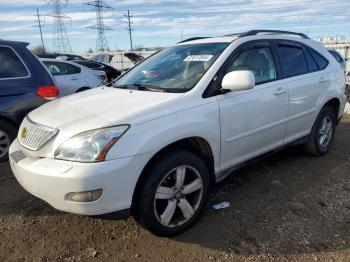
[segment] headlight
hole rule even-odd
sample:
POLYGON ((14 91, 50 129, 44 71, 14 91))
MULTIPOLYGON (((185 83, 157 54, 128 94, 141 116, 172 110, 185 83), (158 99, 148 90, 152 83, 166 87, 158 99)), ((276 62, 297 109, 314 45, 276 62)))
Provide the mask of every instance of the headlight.
POLYGON ((104 160, 109 150, 120 137, 129 129, 130 125, 120 125, 122 126, 117 126, 100 129, 93 130, 81 133, 71 138, 66 141, 56 150, 55 155, 56 159, 81 162, 95 162, 104 160))

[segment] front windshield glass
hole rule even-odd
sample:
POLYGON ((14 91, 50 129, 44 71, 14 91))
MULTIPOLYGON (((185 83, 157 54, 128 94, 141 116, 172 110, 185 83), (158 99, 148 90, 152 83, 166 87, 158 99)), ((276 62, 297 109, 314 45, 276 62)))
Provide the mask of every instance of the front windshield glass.
POLYGON ((228 43, 206 43, 204 44, 193 44, 176 46, 164 49, 133 68, 133 69, 113 83, 114 87, 120 88, 151 91, 170 92, 185 92, 191 90, 197 83, 222 52, 227 47, 228 43))

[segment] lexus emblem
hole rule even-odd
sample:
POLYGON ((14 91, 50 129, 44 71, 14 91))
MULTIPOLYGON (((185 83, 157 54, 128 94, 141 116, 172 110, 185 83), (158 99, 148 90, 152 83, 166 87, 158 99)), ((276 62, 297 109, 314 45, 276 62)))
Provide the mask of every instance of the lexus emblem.
POLYGON ((24 127, 21 132, 21 138, 25 139, 26 138, 28 133, 28 129, 25 127, 24 127))

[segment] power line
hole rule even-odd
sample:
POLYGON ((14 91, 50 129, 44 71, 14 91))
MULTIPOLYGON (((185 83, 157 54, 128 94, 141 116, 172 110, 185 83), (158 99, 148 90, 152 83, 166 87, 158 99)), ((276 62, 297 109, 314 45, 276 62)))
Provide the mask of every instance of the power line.
POLYGON ((46 53, 45 47, 44 44, 42 31, 42 27, 39 11, 38 7, 37 9, 37 20, 40 33, 42 46, 44 53, 46 53))
POLYGON ((88 28, 97 30, 96 49, 96 51, 107 51, 109 50, 108 43, 107 39, 105 35, 105 30, 112 30, 112 28, 104 24, 103 14, 105 10, 109 10, 114 9, 102 0, 96 0, 94 1, 90 1, 83 4, 89 6, 95 10, 96 14, 96 24, 88 27, 88 28))
POLYGON ((130 11, 128 9, 127 13, 128 14, 123 16, 127 18, 126 24, 127 22, 128 27, 126 29, 129 33, 130 44, 131 50, 132 52, 133 50, 132 35, 132 30, 133 30, 131 26, 132 22, 131 23, 131 18, 134 17, 130 15, 130 11))
POLYGON ((47 5, 51 6, 53 10, 53 14, 51 15, 45 15, 48 16, 53 17, 54 21, 53 36, 53 50, 59 53, 71 53, 72 49, 70 43, 66 29, 64 19, 70 19, 70 17, 63 15, 61 9, 66 6, 67 6, 68 2, 68 0, 44 0, 47 4, 47 5))

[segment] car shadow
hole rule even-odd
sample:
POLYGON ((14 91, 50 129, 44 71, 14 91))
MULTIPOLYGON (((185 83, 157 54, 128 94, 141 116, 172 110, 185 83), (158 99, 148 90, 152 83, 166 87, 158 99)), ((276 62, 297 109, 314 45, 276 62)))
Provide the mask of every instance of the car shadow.
POLYGON ((196 244, 211 249, 245 255, 252 255, 269 253, 284 254, 306 253, 318 251, 346 250, 350 248, 350 120, 338 128, 334 145, 330 153, 322 157, 315 157, 307 155, 301 147, 291 147, 246 167, 236 171, 214 188, 207 206, 199 222, 188 231, 174 238, 176 241, 196 244), (220 210, 213 210, 212 205, 223 201, 230 201, 230 207, 220 210))

